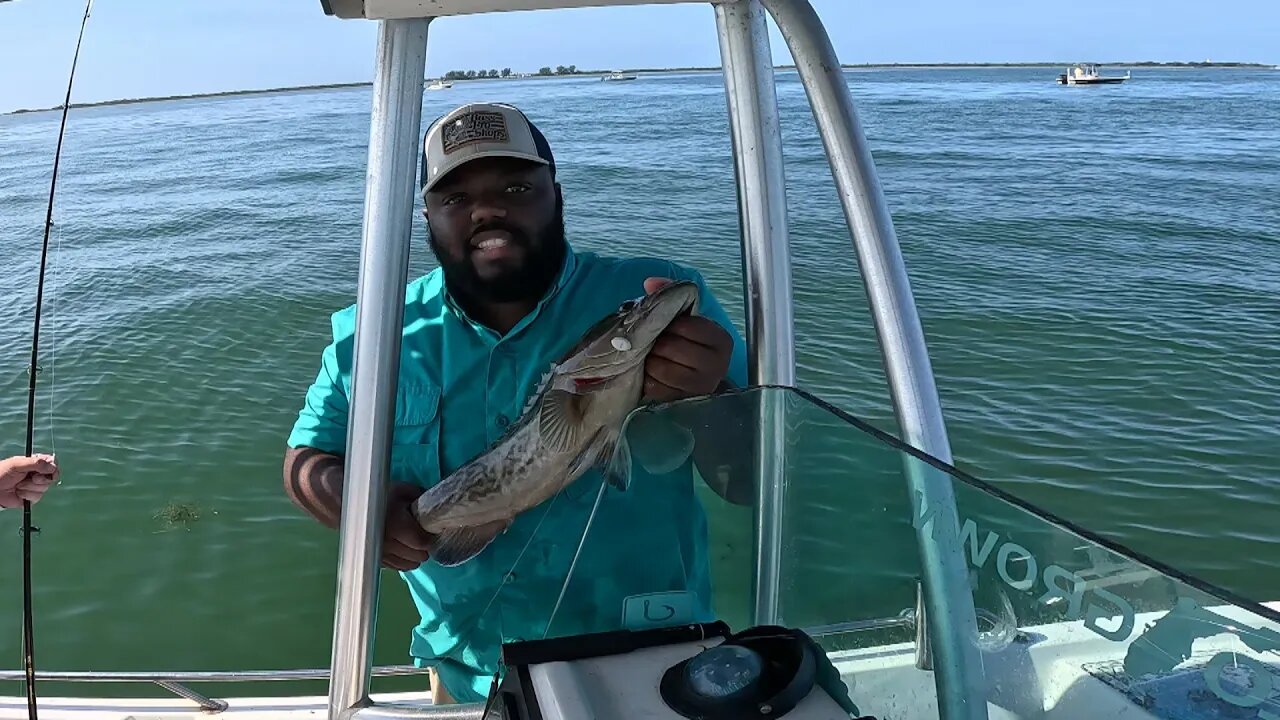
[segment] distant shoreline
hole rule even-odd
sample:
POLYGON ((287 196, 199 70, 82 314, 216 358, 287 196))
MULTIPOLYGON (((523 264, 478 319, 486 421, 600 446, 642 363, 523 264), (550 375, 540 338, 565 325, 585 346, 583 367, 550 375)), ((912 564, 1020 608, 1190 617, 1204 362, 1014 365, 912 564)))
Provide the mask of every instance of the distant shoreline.
MULTIPOLYGON (((184 100, 342 89, 372 86, 372 82, 354 82, 257 89, 250 89, 168 96, 118 99, 84 103, 72 103, 71 108, 75 109, 184 100)), ((1075 63, 1028 62, 1024 63, 882 63, 846 64, 841 67, 848 70, 871 69, 986 69, 1017 68, 1065 68, 1075 63)), ((1167 62, 1141 61, 1098 63, 1103 67, 1153 68, 1166 69, 1269 69, 1274 65, 1263 63, 1226 62, 1167 62)), ((580 70, 573 73, 547 75, 525 74, 503 78, 499 77, 473 78, 452 80, 463 83, 502 80, 537 80, 568 77, 601 76, 613 71, 603 70, 580 70)), ((722 67, 654 68, 636 68, 622 70, 627 73, 668 74, 699 72, 720 72, 722 67)), ((1 114, 0 116, 31 114, 60 110, 62 105, 33 109, 20 109, 1 114)), ((795 65, 776 66, 775 70, 795 70, 795 65)))
MULTIPOLYGON (((285 87, 262 89, 250 89, 181 95, 118 99, 86 103, 72 103, 70 108, 75 109, 122 105, 139 104, 180 100, 201 99, 238 96, 340 89, 370 86, 371 82, 357 82, 285 87)), ((62 105, 52 107, 35 109, 21 109, 2 114, 4 115, 18 115, 62 110, 62 105)))

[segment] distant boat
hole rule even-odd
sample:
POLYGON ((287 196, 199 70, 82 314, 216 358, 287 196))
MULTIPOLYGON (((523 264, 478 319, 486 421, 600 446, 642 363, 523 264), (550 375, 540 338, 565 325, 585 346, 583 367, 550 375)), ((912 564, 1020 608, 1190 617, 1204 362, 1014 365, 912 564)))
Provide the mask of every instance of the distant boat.
POLYGON ((427 85, 426 90, 440 90, 452 88, 454 82, 445 80, 437 80, 427 85))
POLYGON ((1072 85, 1117 84, 1123 82, 1132 76, 1128 70, 1124 76, 1102 76, 1098 71, 1100 66, 1090 63, 1076 65, 1068 69, 1066 73, 1058 75, 1057 84, 1072 85))
POLYGON ((639 79, 637 73, 626 73, 620 70, 616 70, 603 76, 601 81, 627 81, 639 79))

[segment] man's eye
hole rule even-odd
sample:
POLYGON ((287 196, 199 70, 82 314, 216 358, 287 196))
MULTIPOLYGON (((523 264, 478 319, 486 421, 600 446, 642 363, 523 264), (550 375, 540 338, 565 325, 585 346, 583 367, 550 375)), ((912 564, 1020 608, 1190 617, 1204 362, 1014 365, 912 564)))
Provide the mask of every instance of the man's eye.
POLYGON ((517 184, 513 184, 507 187, 506 191, 509 193, 521 193, 529 191, 532 187, 526 183, 519 183, 517 184))
POLYGON ((460 193, 455 193, 447 196, 442 200, 442 204, 447 206, 456 204, 464 199, 464 195, 460 193))

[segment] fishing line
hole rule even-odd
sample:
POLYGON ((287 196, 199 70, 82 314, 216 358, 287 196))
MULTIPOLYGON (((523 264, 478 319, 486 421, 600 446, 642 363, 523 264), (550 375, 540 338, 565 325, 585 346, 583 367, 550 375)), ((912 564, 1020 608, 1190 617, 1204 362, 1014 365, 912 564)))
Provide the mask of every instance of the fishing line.
POLYGON ((503 576, 498 588, 490 598, 476 620, 477 626, 484 616, 506 586, 508 577, 510 578, 536 537, 543 523, 551 512, 556 501, 563 491, 562 487, 551 499, 546 510, 531 533, 529 538, 518 554, 516 559, 510 568, 503 576))
MULTIPOLYGON (((473 633, 506 586, 508 581, 532 544, 543 524, 552 511, 555 503, 563 492, 563 487, 552 496, 547 507, 508 571, 503 575, 499 586, 491 596, 466 634, 473 633)), ((582 549, 588 532, 602 500, 606 483, 602 481, 601 490, 597 497, 590 514, 556 603, 550 615, 543 637, 547 635, 560 606, 582 549)), ((491 692, 480 717, 487 719, 497 694, 491 692)), ((494 680, 495 688, 501 677, 502 673, 500 669, 495 675, 494 680)))
POLYGON ((54 226, 53 234, 55 238, 54 251, 52 288, 49 304, 49 363, 50 379, 48 384, 49 404, 49 451, 56 459, 56 438, 55 429, 56 407, 56 380, 57 312, 59 308, 59 295, 61 271, 61 259, 62 233, 61 226, 54 226))
MULTIPOLYGON (((34 316, 30 362, 28 368, 29 375, 25 455, 29 456, 34 453, 35 411, 37 378, 39 374, 39 341, 45 281, 53 219, 53 211, 57 180, 76 67, 93 0, 87 0, 72 62, 62 109, 61 121, 53 166, 42 244, 34 316)), ((31 536, 40 529, 32 526, 31 500, 24 499, 22 535, 23 543, 23 656, 29 720, 37 720, 36 698, 31 567, 31 536)))
MULTIPOLYGON (((601 487, 585 526, 556 603, 550 615, 543 637, 545 639, 552 625, 572 576, 591 526, 603 498, 607 483, 602 480, 601 487)), ((502 580, 498 588, 493 594, 477 617, 476 622, 469 632, 473 632, 506 586, 507 580, 518 566, 525 553, 531 545, 543 523, 552 511, 554 504, 565 488, 561 488, 552 497, 546 510, 531 533, 529 538, 518 554, 516 559, 502 580)), ((487 720, 497 693, 491 692, 481 713, 481 717, 487 720)), ((496 687, 502 674, 500 669, 494 678, 494 686, 496 687)))
MULTIPOLYGON (((607 483, 602 480, 601 486, 580 538, 555 605, 552 610, 543 637, 545 638, 558 611, 585 543, 586 538, 605 494, 607 483)), ((503 580, 486 604, 477 618, 477 625, 507 585, 506 579, 512 575, 536 537, 542 525, 551 512, 555 502, 564 491, 562 487, 551 499, 546 510, 541 517, 507 573, 502 576, 503 580)))
POLYGON ((601 485, 579 541, 578 545, 565 577, 556 602, 552 610, 543 634, 543 639, 547 638, 556 616, 564 598, 568 586, 572 578, 578 561, 593 522, 603 499, 609 483, 602 478, 601 485))

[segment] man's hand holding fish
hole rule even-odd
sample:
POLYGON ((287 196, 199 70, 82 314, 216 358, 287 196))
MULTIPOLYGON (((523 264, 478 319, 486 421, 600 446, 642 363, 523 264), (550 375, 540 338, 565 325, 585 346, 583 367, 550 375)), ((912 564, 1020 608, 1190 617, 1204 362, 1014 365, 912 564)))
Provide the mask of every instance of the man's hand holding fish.
MULTIPOLYGON (((734 346, 733 338, 716 322, 705 317, 686 315, 673 320, 656 342, 646 361, 645 399, 663 402, 711 394, 722 387, 727 376, 734 346)), ((646 293, 652 293, 672 283, 669 278, 647 278, 644 285, 646 293)))

